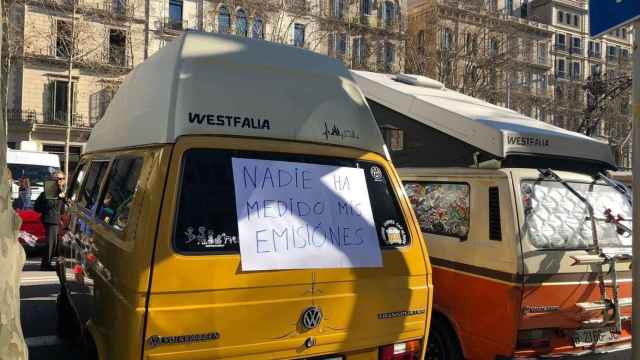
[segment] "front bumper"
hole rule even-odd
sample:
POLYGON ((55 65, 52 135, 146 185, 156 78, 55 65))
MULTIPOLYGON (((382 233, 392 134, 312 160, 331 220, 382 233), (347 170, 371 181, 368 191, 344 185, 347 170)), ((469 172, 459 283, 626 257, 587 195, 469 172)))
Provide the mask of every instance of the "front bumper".
POLYGON ((547 359, 554 360, 564 360, 568 359, 579 360, 631 360, 631 342, 625 342, 625 343, 599 347, 594 350, 579 350, 568 352, 557 353, 539 356, 540 357, 504 357, 498 356, 495 360, 543 360, 547 359))

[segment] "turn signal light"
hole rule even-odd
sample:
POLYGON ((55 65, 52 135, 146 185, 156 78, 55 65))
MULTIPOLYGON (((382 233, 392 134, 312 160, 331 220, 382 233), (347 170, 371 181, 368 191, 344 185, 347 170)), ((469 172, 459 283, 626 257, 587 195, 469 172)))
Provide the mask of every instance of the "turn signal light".
POLYGON ((420 358, 421 348, 421 342, 418 340, 412 340, 414 341, 402 342, 384 346, 380 348, 380 360, 416 360, 420 358))

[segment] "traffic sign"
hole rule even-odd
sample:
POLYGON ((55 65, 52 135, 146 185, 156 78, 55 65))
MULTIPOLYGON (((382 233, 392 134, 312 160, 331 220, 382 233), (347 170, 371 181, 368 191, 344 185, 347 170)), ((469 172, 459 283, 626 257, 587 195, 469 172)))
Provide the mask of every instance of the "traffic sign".
POLYGON ((596 37, 603 35, 613 30, 622 26, 627 25, 636 20, 640 19, 640 0, 589 0, 590 32, 591 36, 596 37))

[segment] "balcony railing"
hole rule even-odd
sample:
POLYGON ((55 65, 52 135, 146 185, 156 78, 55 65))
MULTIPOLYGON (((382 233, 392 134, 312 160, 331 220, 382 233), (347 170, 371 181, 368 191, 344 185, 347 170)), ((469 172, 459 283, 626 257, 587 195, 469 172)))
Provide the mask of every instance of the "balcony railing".
POLYGON ((125 68, 132 68, 133 66, 132 62, 126 47, 124 46, 111 46, 103 52, 103 63, 118 67, 125 68))
POLYGON ((179 32, 184 31, 189 29, 188 25, 188 21, 183 19, 177 19, 168 17, 156 22, 156 27, 159 31, 171 33, 174 32, 179 32))
POLYGON ((572 47, 570 52, 573 54, 577 54, 582 55, 583 53, 583 48, 579 47, 572 47))
POLYGON ((566 79, 567 77, 567 73, 564 71, 556 71, 556 78, 559 79, 566 79))
POLYGON ((36 121, 37 114, 35 111, 31 110, 11 109, 7 109, 7 122, 20 122, 28 124, 34 124, 36 121))
POLYGON ((556 43, 555 45, 555 49, 561 51, 567 51, 567 48, 565 44, 560 43, 556 43))
POLYGON ((103 10, 117 17, 123 17, 130 18, 134 17, 134 7, 128 4, 126 0, 105 0, 103 4, 103 10))
POLYGON ((590 58, 601 59, 602 55, 601 52, 596 52, 592 50, 589 50, 588 53, 588 55, 590 58))
POLYGON ((573 81, 581 81, 582 79, 581 73, 571 73, 570 75, 570 79, 573 81))
MULTIPOLYGON (((9 109, 7 112, 7 120, 11 122, 21 122, 27 124, 52 125, 62 127, 66 127, 67 123, 67 111, 49 111, 42 113, 38 113, 33 110, 9 109)), ((91 128, 96 122, 89 121, 81 114, 72 114, 71 124, 73 128, 91 128)))

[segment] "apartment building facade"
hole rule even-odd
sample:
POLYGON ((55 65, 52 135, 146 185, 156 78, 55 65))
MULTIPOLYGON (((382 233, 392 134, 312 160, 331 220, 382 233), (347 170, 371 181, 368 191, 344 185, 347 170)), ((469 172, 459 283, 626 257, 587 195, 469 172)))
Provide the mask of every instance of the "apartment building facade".
MULTIPOLYGON (((633 45, 632 28, 622 28, 597 39, 589 37, 589 15, 588 0, 534 0, 528 3, 528 18, 549 25, 553 32, 551 54, 553 65, 552 82, 554 98, 553 107, 548 110, 549 116, 546 120, 567 129, 584 131, 585 110, 594 104, 594 89, 590 88, 591 80, 602 81, 597 86, 604 84, 610 89, 630 84, 633 45)), ((602 118, 598 123, 593 135, 609 140, 616 155, 619 165, 630 168, 631 143, 628 135, 631 129, 631 117, 630 98, 625 91, 614 92, 620 96, 612 101, 605 114, 593 114, 602 118)))
POLYGON ((68 115, 71 114, 70 169, 74 166, 83 150, 93 125, 100 119, 123 77, 136 64, 143 60, 144 4, 140 2, 119 0, 29 0, 22 2, 16 2, 11 6, 10 35, 10 62, 3 74, 9 147, 18 149, 25 140, 37 149, 59 154, 63 163, 68 115), (70 87, 71 99, 67 101, 70 87))
MULTIPOLYGON (((620 29, 596 40, 589 36, 588 0, 412 0, 409 4, 407 59, 408 69, 440 80, 449 87, 513 109, 525 114, 571 130, 583 131, 590 126, 584 119, 588 109, 597 108, 597 95, 592 92, 603 87, 617 89, 630 85, 630 80, 633 38, 631 28, 620 29), (481 83, 487 91, 477 91, 465 83, 464 78, 469 69, 490 80, 481 83), (478 33, 485 34, 479 52, 468 53, 468 39, 473 39, 478 33), (446 65, 446 57, 453 58, 454 66, 446 65), (431 65, 420 64, 418 59, 431 65)), ((628 136, 630 128, 630 100, 625 91, 615 91, 619 96, 613 100, 605 114, 593 113, 594 118, 600 118, 594 135, 610 141, 621 166, 629 168, 631 146, 628 136)))
POLYGON ((553 69, 550 56, 552 32, 548 25, 526 19, 526 10, 513 1, 453 0, 412 1, 409 8, 407 55, 407 69, 437 79, 448 87, 519 111, 538 118, 549 105, 552 97, 548 85, 548 74, 553 69))
POLYGON ((227 0, 26 0, 12 3, 10 21, 12 36, 7 47, 12 49, 10 66, 4 66, 3 87, 6 93, 9 148, 19 148, 25 140, 37 149, 60 154, 63 162, 67 115, 71 111, 71 130, 70 169, 74 167, 94 124, 101 118, 124 76, 136 65, 185 31, 200 31, 232 34, 297 46, 341 59, 348 67, 378 71, 399 72, 404 64, 403 37, 406 25, 406 0, 227 0), (69 57, 71 47, 75 50, 71 67, 71 106, 67 100, 69 57))

